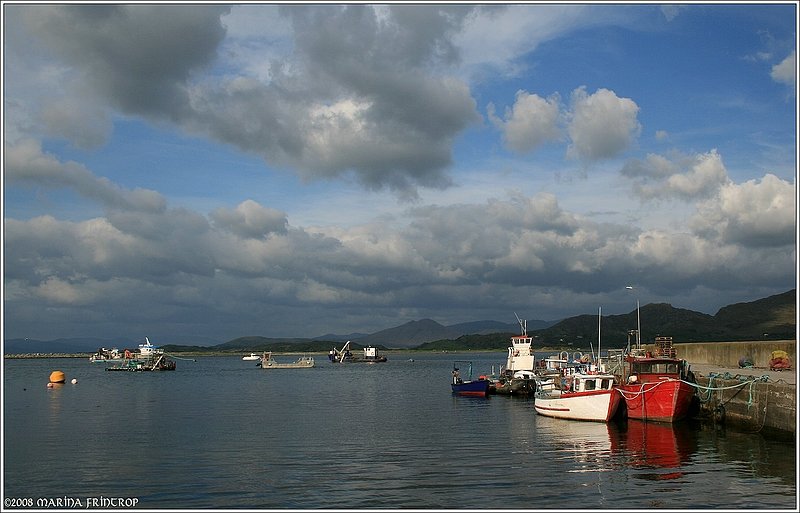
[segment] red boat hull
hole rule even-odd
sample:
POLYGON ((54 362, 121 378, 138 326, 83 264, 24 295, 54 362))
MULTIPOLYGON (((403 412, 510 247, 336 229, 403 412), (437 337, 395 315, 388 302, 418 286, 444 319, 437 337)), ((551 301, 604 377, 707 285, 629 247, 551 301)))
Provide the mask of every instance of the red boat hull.
POLYGON ((628 418, 659 422, 673 422, 683 419, 688 415, 694 393, 694 388, 684 382, 677 379, 664 379, 659 381, 620 385, 619 390, 625 400, 628 418))

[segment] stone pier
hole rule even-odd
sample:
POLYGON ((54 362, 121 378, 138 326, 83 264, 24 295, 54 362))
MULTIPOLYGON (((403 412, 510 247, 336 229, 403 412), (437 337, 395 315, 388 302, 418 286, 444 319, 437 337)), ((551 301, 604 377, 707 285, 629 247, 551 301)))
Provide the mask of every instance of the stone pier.
POLYGON ((746 431, 755 431, 771 436, 794 439, 796 435, 797 402, 796 389, 797 378, 796 341, 784 341, 720 342, 698 343, 678 343, 674 345, 679 357, 688 361, 700 387, 697 392, 701 400, 700 415, 710 418, 717 422, 746 431), (792 363, 792 370, 776 371, 768 370, 771 353, 776 350, 787 351, 792 363), (744 357, 755 364, 751 367, 739 368, 739 360, 744 357))

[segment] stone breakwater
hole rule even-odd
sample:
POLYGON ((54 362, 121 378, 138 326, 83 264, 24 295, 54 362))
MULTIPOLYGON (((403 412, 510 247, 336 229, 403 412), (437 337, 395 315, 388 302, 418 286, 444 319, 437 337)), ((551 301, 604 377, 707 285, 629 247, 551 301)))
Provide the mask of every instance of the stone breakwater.
POLYGON ((91 355, 91 353, 22 353, 20 354, 5 354, 3 359, 22 359, 45 358, 84 358, 88 359, 91 355))
POLYGON ((674 344, 679 356, 687 360, 695 374, 699 388, 698 393, 701 403, 700 414, 722 426, 729 426, 745 431, 758 432, 778 437, 795 438, 796 434, 797 403, 796 388, 797 378, 796 341, 783 341, 716 342, 674 344), (769 369, 770 354, 776 350, 786 351, 790 355, 792 370, 774 371, 769 369), (740 368, 738 362, 742 357, 746 357, 755 364, 751 367, 740 368))
POLYGON ((740 430, 755 432, 778 437, 794 438, 796 434, 797 401, 796 394, 796 385, 781 379, 775 381, 765 375, 762 379, 727 372, 711 372, 707 375, 697 374, 697 384, 703 387, 697 391, 701 402, 700 416, 711 419, 718 425, 735 427, 740 430))

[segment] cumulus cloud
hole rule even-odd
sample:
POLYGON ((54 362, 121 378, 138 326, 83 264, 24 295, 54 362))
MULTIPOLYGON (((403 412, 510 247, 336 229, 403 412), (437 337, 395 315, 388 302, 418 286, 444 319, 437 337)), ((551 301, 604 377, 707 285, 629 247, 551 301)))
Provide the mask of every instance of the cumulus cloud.
POLYGON ((246 200, 238 205, 235 209, 220 208, 213 211, 210 215, 217 227, 227 230, 243 238, 263 238, 272 233, 286 233, 288 221, 285 213, 271 208, 264 207, 252 200, 246 200))
POLYGON ((489 103, 489 116, 493 123, 502 131, 504 140, 507 147, 516 152, 529 152, 548 142, 557 140, 560 136, 560 131, 558 125, 560 106, 560 100, 557 94, 546 99, 534 94, 521 90, 516 93, 514 106, 507 108, 503 120, 495 115, 494 105, 489 103))
POLYGON ((680 15, 681 11, 686 10, 688 6, 682 5, 668 4, 670 5, 661 5, 660 9, 663 15, 668 22, 672 21, 680 15))
MULTIPOLYGON (((458 52, 451 40, 470 8, 459 6, 373 6, 365 5, 283 6, 280 10, 292 27, 290 42, 274 45, 286 53, 271 52, 268 69, 230 66, 243 63, 241 52, 254 29, 245 29, 240 21, 233 24, 241 38, 222 44, 227 31, 222 21, 231 7, 205 6, 189 9, 179 6, 153 5, 26 6, 14 10, 42 48, 43 56, 55 64, 61 82, 70 84, 60 91, 59 102, 40 106, 39 118, 52 134, 67 136, 78 146, 96 145, 107 134, 110 109, 172 124, 195 134, 211 137, 262 157, 267 163, 292 169, 306 180, 350 177, 370 189, 392 189, 405 198, 416 198, 416 187, 444 188, 452 183, 446 171, 452 160, 452 142, 460 132, 480 119, 467 83, 447 71, 458 59, 458 52), (227 55, 223 63, 218 58, 222 47, 227 55)), ((284 27, 274 36, 285 39, 288 34, 284 27)))
POLYGON ((315 336, 342 322, 377 329, 396 323, 398 309, 411 316, 431 310, 484 312, 490 319, 524 307, 544 311, 553 306, 549 292, 554 288, 578 302, 571 308, 596 307, 597 295, 617 289, 633 275, 640 277, 640 285, 660 294, 673 294, 702 283, 709 287, 749 287, 780 283, 794 266, 791 248, 792 185, 769 175, 760 182, 726 186, 717 201, 709 201, 694 219, 693 232, 683 234, 598 222, 563 208, 554 195, 543 192, 529 197, 518 193, 475 204, 417 207, 409 210, 407 222, 389 226, 377 221, 351 227, 308 230, 289 224, 282 213, 250 200, 210 213, 211 224, 198 212, 168 208, 160 212, 112 211, 108 217, 76 222, 45 216, 24 221, 6 218, 6 310, 18 323, 31 329, 42 322, 41 303, 49 306, 47 318, 70 326, 89 321, 98 330, 113 317, 110 332, 162 321, 177 328, 189 322, 206 334, 231 338, 249 333, 263 334, 266 326, 276 323, 294 335, 315 336), (314 309, 314 324, 294 321, 290 309, 314 309), (772 248, 763 245, 772 236, 772 248))
POLYGON ((730 182, 721 157, 715 149, 707 153, 689 157, 677 155, 671 159, 662 155, 650 154, 643 160, 630 159, 621 170, 622 175, 633 180, 633 191, 641 198, 646 200, 656 198, 677 198, 685 200, 707 197, 717 192, 719 188, 730 182))
POLYGON ((189 10, 178 5, 94 5, 30 6, 20 10, 25 24, 52 53, 84 79, 92 94, 102 94, 114 107, 131 114, 143 114, 159 118, 175 119, 187 105, 186 86, 192 72, 208 66, 216 56, 216 49, 226 33, 220 22, 220 15, 228 11, 229 7, 211 6, 196 6, 189 10))
POLYGON ((701 237, 717 239, 727 244, 737 244, 753 248, 791 246, 796 243, 796 184, 783 180, 772 174, 767 174, 760 180, 750 180, 742 184, 728 183, 721 188, 716 196, 699 205, 697 213, 690 222, 693 229, 701 237))
POLYGON ((794 49, 784 60, 772 67, 771 74, 772 79, 778 82, 784 83, 790 86, 794 87, 796 82, 797 67, 796 60, 796 52, 794 49))
POLYGON ((615 157, 630 147, 641 132, 641 126, 637 119, 639 107, 632 99, 618 97, 614 92, 604 88, 598 89, 594 94, 588 95, 584 86, 573 91, 571 111, 568 127, 568 132, 571 139, 568 155, 588 162, 615 157))
POLYGON ((70 187, 87 198, 100 202, 107 209, 130 209, 146 211, 162 211, 165 207, 166 201, 164 197, 155 191, 143 189, 125 190, 105 178, 97 177, 83 165, 73 162, 61 163, 53 155, 43 152, 40 142, 30 139, 24 139, 15 144, 6 144, 5 157, 5 177, 9 184, 19 184, 50 188, 70 187))

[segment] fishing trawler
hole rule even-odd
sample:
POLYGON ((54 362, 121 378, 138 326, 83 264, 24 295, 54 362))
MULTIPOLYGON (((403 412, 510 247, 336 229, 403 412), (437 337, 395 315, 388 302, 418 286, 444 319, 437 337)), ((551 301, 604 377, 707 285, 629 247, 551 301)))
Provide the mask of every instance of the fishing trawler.
POLYGON ((599 311, 598 318, 598 363, 574 363, 561 368, 561 376, 543 376, 535 394, 534 407, 537 413, 544 416, 576 420, 607 422, 611 420, 617 412, 622 397, 616 392, 616 380, 614 375, 606 372, 600 356, 600 322, 601 316, 599 311))
POLYGON ((526 320, 522 320, 515 314, 521 329, 521 335, 511 336, 511 344, 508 348, 507 360, 505 366, 501 369, 500 376, 493 384, 494 392, 498 394, 513 395, 527 395, 534 392, 536 387, 535 374, 534 376, 535 359, 532 348, 533 337, 527 334, 527 325, 526 320))
POLYGON ((625 365, 622 383, 619 387, 619 392, 624 399, 628 418, 659 422, 675 422, 687 417, 695 394, 695 387, 689 384, 694 379, 687 362, 677 357, 676 351, 672 345, 672 337, 655 337, 655 353, 645 350, 640 344, 637 329, 637 344, 624 358, 625 365))

